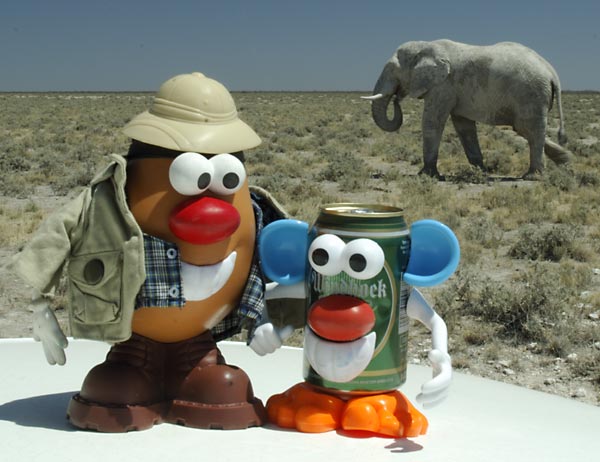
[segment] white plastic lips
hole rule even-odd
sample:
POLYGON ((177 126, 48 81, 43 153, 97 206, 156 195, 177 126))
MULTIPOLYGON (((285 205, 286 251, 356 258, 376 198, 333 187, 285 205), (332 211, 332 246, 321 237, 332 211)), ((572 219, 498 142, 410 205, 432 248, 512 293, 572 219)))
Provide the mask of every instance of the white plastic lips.
POLYGON ((200 301, 208 298, 223 288, 232 275, 235 265, 237 254, 234 250, 228 257, 214 265, 196 266, 181 261, 181 274, 185 299, 193 301, 200 301))
POLYGON ((306 328, 304 340, 304 350, 309 363, 318 374, 325 379, 331 381, 341 383, 349 382, 362 373, 371 361, 375 349, 376 339, 376 334, 373 332, 357 340, 350 342, 332 342, 321 339, 312 332, 310 328, 306 328))

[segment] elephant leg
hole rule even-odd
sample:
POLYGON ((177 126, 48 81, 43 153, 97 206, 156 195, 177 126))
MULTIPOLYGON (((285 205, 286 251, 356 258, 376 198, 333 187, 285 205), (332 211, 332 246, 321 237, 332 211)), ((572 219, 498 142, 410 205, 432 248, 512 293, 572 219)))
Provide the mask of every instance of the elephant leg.
POLYGON ((484 170, 483 159, 478 139, 476 124, 474 121, 452 114, 451 117, 454 127, 458 135, 468 160, 470 164, 484 170))
POLYGON ((542 118, 525 125, 516 123, 515 130, 528 141, 530 154, 530 163, 529 168, 523 177, 525 179, 534 179, 543 173, 544 167, 544 150, 545 138, 546 118, 542 116, 542 118))
POLYGON ((543 155, 545 135, 532 137, 528 140, 529 144, 530 154, 530 166, 528 171, 524 176, 524 178, 530 178, 535 177, 542 174, 544 169, 544 160, 543 155))
POLYGON ((422 123, 423 145, 423 152, 424 166, 419 173, 428 175, 443 181, 445 178, 437 171, 437 163, 440 143, 445 125, 450 113, 449 109, 445 111, 443 105, 436 105, 429 100, 426 100, 423 115, 422 123))

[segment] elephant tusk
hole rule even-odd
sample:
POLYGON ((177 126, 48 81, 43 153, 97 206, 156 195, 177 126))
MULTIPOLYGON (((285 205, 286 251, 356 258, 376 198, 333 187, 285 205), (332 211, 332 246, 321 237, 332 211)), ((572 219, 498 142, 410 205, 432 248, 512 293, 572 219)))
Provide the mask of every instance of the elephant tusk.
POLYGON ((380 93, 375 95, 369 96, 361 96, 361 99, 372 101, 378 100, 384 97, 384 95, 380 93))

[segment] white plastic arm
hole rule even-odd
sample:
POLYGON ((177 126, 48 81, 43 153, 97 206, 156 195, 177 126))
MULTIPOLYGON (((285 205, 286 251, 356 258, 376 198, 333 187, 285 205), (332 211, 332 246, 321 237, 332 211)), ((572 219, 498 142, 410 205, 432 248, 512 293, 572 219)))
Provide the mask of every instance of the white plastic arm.
POLYGON ((437 314, 417 289, 412 288, 407 304, 407 312, 408 316, 419 321, 423 324, 431 331, 432 337, 432 349, 429 353, 429 359, 432 365, 433 371, 433 378, 421 386, 421 393, 417 396, 417 400, 426 408, 431 408, 443 401, 446 398, 451 381, 452 375, 451 359, 448 353, 447 344, 447 328, 445 323, 441 317, 437 314))
POLYGON ((41 341, 43 347, 47 362, 52 365, 64 365, 66 362, 66 356, 64 350, 68 345, 68 341, 61 329, 54 313, 49 307, 48 301, 37 291, 34 291, 31 304, 33 312, 33 336, 36 341, 41 341))

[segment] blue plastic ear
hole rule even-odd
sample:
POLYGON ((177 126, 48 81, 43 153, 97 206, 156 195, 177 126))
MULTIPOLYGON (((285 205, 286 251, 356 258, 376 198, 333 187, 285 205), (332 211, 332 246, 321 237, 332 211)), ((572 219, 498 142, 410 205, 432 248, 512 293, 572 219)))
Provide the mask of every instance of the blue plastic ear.
POLYGON ((301 221, 289 219, 283 219, 271 223, 262 230, 259 237, 258 248, 262 270, 269 279, 283 285, 295 284, 304 280, 307 262, 308 240, 308 224, 301 221))
POLYGON ((436 220, 421 220, 414 223, 410 228, 411 248, 408 266, 403 278, 408 284, 419 287, 428 287, 440 284, 450 277, 457 268, 460 258, 460 248, 458 240, 450 228, 436 220))

